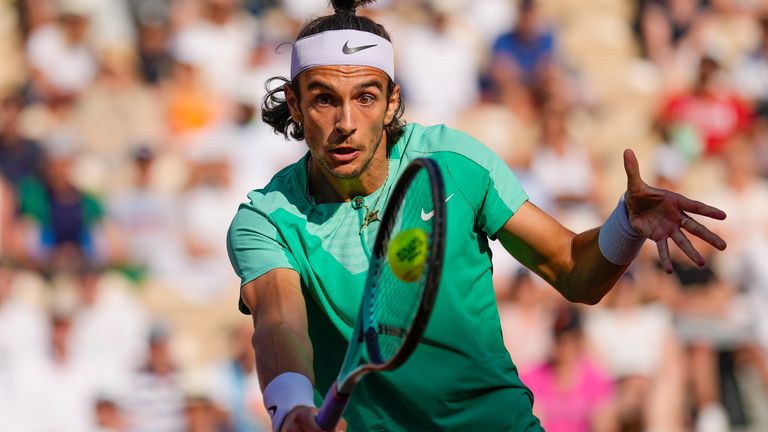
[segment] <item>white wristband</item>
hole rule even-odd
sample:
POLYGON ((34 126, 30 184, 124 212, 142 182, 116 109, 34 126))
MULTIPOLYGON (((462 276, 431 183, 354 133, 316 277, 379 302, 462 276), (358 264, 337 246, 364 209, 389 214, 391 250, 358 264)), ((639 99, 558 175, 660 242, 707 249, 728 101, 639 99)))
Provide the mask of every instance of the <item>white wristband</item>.
POLYGON ((601 227, 598 236, 598 243, 600 251, 605 258, 612 263, 619 265, 625 265, 630 263, 636 258, 646 238, 638 234, 631 225, 629 219, 623 194, 616 208, 601 227))
POLYGON ((315 407, 314 400, 314 392, 313 385, 307 377, 301 374, 293 372, 287 372, 279 375, 272 380, 266 387, 263 393, 264 399, 264 404, 272 420, 272 428, 273 432, 279 432, 281 426, 288 413, 296 406, 306 406, 315 407))

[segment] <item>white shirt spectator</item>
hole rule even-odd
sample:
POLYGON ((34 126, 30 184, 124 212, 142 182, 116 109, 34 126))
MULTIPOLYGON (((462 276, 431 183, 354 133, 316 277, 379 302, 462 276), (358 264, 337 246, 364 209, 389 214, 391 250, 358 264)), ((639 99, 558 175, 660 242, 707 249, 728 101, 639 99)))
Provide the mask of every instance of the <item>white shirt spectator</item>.
POLYGON ((741 63, 736 66, 732 75, 733 84, 742 96, 750 100, 768 100, 768 55, 754 55, 744 59, 741 63))
POLYGON ((55 362, 51 359, 26 368, 19 377, 24 389, 19 401, 21 406, 20 414, 28 423, 27 429, 19 429, 32 432, 79 431, 89 430, 95 422, 94 409, 97 392, 92 380, 92 372, 86 363, 79 361, 73 357, 62 363, 55 362))
POLYGON ((559 196, 582 196, 586 199, 594 185, 594 178, 593 169, 588 152, 576 145, 568 144, 561 155, 548 146, 541 146, 534 152, 530 166, 530 173, 538 184, 547 191, 547 195, 555 198, 559 196))
POLYGON ((479 61, 470 44, 454 33, 449 24, 445 24, 446 28, 440 32, 433 27, 412 27, 404 37, 399 38, 399 60, 398 79, 403 85, 410 119, 424 123, 449 123, 459 114, 478 99, 479 92, 478 85, 479 61))
POLYGON ((30 361, 38 360, 44 356, 47 339, 47 334, 45 317, 40 312, 18 299, 10 297, 4 300, 0 300, 0 375, 30 361))
POLYGON ((585 332, 590 342, 597 350, 600 358, 604 361, 614 377, 641 376, 649 377, 654 375, 660 366, 663 345, 666 338, 672 335, 673 329, 670 315, 663 307, 656 305, 646 305, 637 307, 631 310, 620 310, 601 308, 591 310, 587 317, 585 328, 585 332))
POLYGON ((97 380, 98 390, 112 393, 124 389, 128 382, 130 376, 140 365, 146 355, 146 343, 148 328, 148 319, 140 304, 121 287, 115 284, 111 284, 109 278, 103 277, 101 281, 95 302, 91 305, 82 305, 73 319, 72 328, 72 351, 77 357, 87 361, 91 372, 97 380))
POLYGON ((60 91, 77 93, 85 88, 93 79, 98 69, 97 62, 86 45, 82 43, 72 45, 68 43, 62 30, 56 24, 50 24, 39 28, 31 34, 27 44, 27 54, 31 67, 43 74, 44 78, 60 91))
POLYGON ((109 208, 110 214, 115 222, 125 233, 130 233, 126 237, 127 255, 132 262, 145 267, 152 276, 167 276, 178 270, 182 264, 183 252, 177 226, 178 214, 176 208, 176 202, 173 196, 161 193, 147 187, 136 187, 112 198, 109 208))
POLYGON ((0 424, 3 430, 11 430, 18 431, 27 430, 27 422, 29 418, 23 414, 24 402, 31 400, 25 395, 29 388, 26 378, 34 374, 24 372, 32 365, 40 364, 45 355, 45 348, 47 339, 46 322, 42 314, 20 300, 10 297, 0 301, 0 424))
POLYGON ((176 432, 184 430, 183 410, 185 402, 177 374, 162 376, 143 370, 135 374, 132 385, 125 401, 126 414, 130 424, 128 430, 132 432, 176 432))
POLYGON ((175 57, 181 61, 193 64, 201 69, 208 85, 213 89, 221 94, 232 95, 236 93, 238 80, 247 66, 249 54, 257 41, 257 26, 255 20, 245 15, 234 15, 227 23, 219 24, 204 20, 178 32, 173 42, 173 52, 175 57))

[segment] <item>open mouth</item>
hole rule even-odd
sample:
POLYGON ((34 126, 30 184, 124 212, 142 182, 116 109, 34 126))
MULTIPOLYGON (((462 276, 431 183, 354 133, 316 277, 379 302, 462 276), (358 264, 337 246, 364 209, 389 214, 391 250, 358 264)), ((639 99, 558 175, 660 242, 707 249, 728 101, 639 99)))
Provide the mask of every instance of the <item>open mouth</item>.
POLYGON ((336 160, 340 162, 346 162, 352 160, 357 157, 360 152, 359 150, 354 148, 348 147, 339 147, 333 149, 329 151, 331 157, 336 160))

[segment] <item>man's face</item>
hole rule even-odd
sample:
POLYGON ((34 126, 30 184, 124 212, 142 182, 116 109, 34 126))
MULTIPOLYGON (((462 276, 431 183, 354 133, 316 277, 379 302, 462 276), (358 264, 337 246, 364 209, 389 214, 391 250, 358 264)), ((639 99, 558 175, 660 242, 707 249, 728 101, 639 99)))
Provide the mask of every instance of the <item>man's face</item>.
POLYGON ((295 81, 296 94, 286 86, 286 94, 292 118, 303 125, 307 144, 314 159, 327 173, 342 179, 358 178, 366 169, 375 155, 386 157, 386 151, 384 127, 394 119, 400 89, 396 88, 387 98, 388 75, 376 68, 360 66, 324 66, 308 70, 300 74, 295 81))

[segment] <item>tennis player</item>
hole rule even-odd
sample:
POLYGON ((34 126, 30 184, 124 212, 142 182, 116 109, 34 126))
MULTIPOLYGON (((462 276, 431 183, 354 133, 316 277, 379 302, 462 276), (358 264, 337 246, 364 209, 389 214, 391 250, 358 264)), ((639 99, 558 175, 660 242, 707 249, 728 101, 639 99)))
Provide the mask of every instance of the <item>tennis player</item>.
MULTIPOLYGON (((442 285, 425 337, 405 366, 393 372, 368 376, 356 387, 345 415, 349 431, 534 431, 542 430, 532 411, 533 395, 522 383, 503 343, 492 285, 488 239, 498 238, 512 255, 551 284, 569 301, 593 304, 599 301, 621 276, 647 238, 656 242, 663 266, 671 272, 668 244, 670 238, 699 266, 705 262, 682 231, 695 235, 723 250, 726 243, 689 215, 696 214, 718 219, 726 218, 724 212, 665 190, 651 188, 640 179, 637 160, 629 149, 623 153, 629 188, 603 226, 575 235, 531 203, 510 170, 497 156, 469 136, 443 126, 403 125, 399 86, 395 82, 393 46, 383 26, 354 13, 357 7, 370 1, 331 0, 336 13, 309 21, 301 30, 293 48, 290 78, 266 97, 262 118, 279 132, 307 142, 309 154, 276 174, 268 185, 249 194, 249 202, 240 206, 228 233, 228 248, 234 268, 241 279, 240 311, 253 317, 253 343, 266 406, 276 431, 319 431, 314 419, 316 407, 339 371, 356 316, 381 210, 398 175, 413 158, 429 157, 437 161, 445 179, 448 224, 442 285)), ((423 209, 411 208, 423 218, 433 217, 423 209)))

